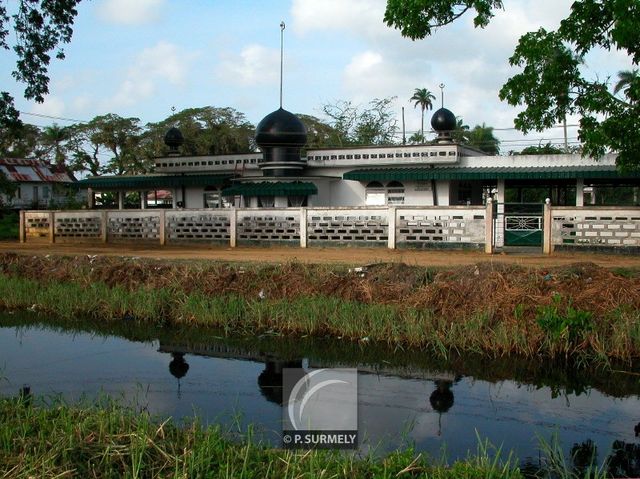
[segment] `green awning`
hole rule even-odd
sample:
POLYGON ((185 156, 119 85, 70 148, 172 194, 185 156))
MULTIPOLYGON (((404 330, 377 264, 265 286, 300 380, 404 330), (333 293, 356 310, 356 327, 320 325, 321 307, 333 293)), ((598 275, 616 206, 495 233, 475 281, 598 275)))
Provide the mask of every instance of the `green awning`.
POLYGON ((98 190, 122 189, 141 190, 147 190, 178 187, 185 186, 218 186, 222 185, 224 181, 230 179, 234 175, 226 174, 219 175, 213 174, 204 174, 202 175, 149 175, 127 176, 107 176, 93 177, 78 181, 77 185, 81 188, 92 188, 98 190))
POLYGON ((588 167, 515 167, 441 168, 386 168, 353 170, 344 174, 343 178, 347 180, 367 181, 402 180, 493 180, 499 179, 518 180, 524 180, 539 179, 543 180, 562 179, 640 179, 640 171, 634 171, 623 174, 619 172, 612 166, 592 166, 588 167))
POLYGON ((222 196, 234 196, 241 195, 246 197, 263 196, 304 196, 317 194, 317 188, 313 183, 305 182, 259 182, 257 183, 239 183, 222 191, 222 196))

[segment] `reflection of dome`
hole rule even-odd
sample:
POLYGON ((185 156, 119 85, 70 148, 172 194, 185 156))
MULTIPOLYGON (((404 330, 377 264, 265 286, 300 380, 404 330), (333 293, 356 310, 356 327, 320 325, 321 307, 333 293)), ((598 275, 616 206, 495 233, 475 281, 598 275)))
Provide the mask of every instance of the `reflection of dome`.
POLYGON ((283 368, 302 368, 302 360, 286 361, 279 361, 267 360, 265 364, 265 368, 258 377, 258 384, 261 392, 268 401, 281 405, 283 404, 283 368))
POLYGON ((450 381, 436 381, 437 389, 430 395, 429 402, 434 410, 440 413, 445 413, 454 405, 454 395, 450 388, 452 384, 450 381))
POLYGON ((433 129, 437 132, 449 132, 455 130, 457 123, 455 115, 449 110, 443 107, 435 111, 431 119, 431 125, 433 129))
POLYGON ((258 125, 256 131, 256 143, 261 147, 285 146, 300 147, 305 146, 307 139, 307 132, 305 126, 296 115, 281 108, 269 114, 262 119, 258 125))
POLYGON ((189 369, 189 365, 184 358, 184 353, 171 353, 173 358, 169 365, 169 370, 172 375, 178 379, 180 379, 186 375, 189 369))

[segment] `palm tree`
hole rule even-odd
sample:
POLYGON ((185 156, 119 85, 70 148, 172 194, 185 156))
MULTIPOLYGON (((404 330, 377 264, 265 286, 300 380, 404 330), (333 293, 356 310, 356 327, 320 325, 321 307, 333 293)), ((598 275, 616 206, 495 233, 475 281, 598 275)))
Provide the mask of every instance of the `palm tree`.
POLYGON ((631 101, 630 95, 630 88, 633 82, 637 80, 640 76, 640 71, 637 69, 633 70, 624 70, 618 72, 618 80, 614 87, 613 94, 615 95, 622 91, 627 98, 631 101))
POLYGON ((456 127, 452 134, 452 139, 457 142, 462 144, 467 143, 470 127, 466 124, 465 124, 462 118, 458 116, 456 119, 456 127))
POLYGON ((53 155, 53 158, 56 164, 60 166, 64 166, 66 162, 66 149, 63 144, 63 143, 69 139, 69 129, 66 127, 61 127, 55 123, 51 126, 45 127, 41 135, 41 142, 48 152, 53 155))
POLYGON ((426 109, 432 110, 433 106, 432 100, 435 100, 435 96, 426 88, 416 88, 413 95, 409 101, 414 102, 414 108, 419 105, 421 108, 421 135, 424 140, 424 113, 426 109))
POLYGON ((476 125, 468 134, 468 145, 476 148, 491 155, 497 155, 499 152, 499 145, 500 141, 493 135, 493 127, 488 126, 484 123, 481 125, 476 125))

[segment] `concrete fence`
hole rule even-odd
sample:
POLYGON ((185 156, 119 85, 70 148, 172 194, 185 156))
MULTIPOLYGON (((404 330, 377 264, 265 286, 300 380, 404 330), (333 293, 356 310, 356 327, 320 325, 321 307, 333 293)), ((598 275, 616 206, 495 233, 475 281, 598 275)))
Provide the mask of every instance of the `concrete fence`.
MULTIPOLYGON (((219 244, 232 246, 255 244, 285 244, 303 247, 314 246, 385 246, 389 248, 475 248, 490 253, 502 245, 502 232, 494 217, 494 209, 490 201, 486 206, 450 206, 418 207, 402 206, 347 208, 281 208, 259 209, 244 208, 216 209, 176 209, 49 211, 22 211, 20 217, 20 240, 32 242, 110 242, 127 241, 166 244, 219 244)), ((616 249, 621 251, 640 249, 640 208, 570 207, 554 207, 546 203, 542 220, 543 233, 542 252, 550 255, 554 249, 616 249)))

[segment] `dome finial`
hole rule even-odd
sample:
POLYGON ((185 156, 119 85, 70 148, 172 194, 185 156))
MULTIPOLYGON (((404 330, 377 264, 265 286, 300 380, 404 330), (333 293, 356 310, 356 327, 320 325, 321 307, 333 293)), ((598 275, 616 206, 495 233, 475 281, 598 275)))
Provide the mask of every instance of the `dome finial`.
POLYGON ((283 41, 284 31, 286 27, 285 22, 281 21, 280 25, 281 33, 281 47, 280 70, 280 108, 282 108, 283 104, 283 41))
POLYGON ((440 82, 439 87, 441 90, 441 108, 444 108, 444 92, 445 84, 440 82))

